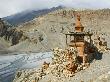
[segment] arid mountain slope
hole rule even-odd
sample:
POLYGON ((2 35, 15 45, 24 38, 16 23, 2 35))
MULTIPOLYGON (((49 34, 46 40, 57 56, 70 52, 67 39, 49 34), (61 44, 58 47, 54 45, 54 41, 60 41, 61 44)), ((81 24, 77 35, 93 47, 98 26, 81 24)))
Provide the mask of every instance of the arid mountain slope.
MULTIPOLYGON (((17 43, 10 47, 8 50, 15 51, 25 51, 40 52, 49 51, 56 47, 65 48, 66 46, 65 37, 65 33, 69 32, 70 31, 74 31, 76 15, 79 14, 81 15, 81 20, 82 24, 85 28, 85 31, 91 31, 95 34, 94 35, 105 37, 108 41, 109 37, 110 29, 109 25, 110 26, 109 20, 110 22, 110 9, 94 10, 83 10, 65 9, 61 9, 56 11, 55 11, 45 15, 41 16, 30 21, 20 25, 17 28, 16 26, 16 30, 18 33, 15 32, 16 34, 19 34, 20 31, 22 35, 22 37, 17 40, 19 41, 16 41, 16 38, 13 40, 17 42, 17 43)), ((109 45, 109 42, 108 43, 109 45)))
POLYGON ((33 10, 29 10, 18 13, 13 15, 2 18, 11 24, 16 26, 17 25, 27 22, 35 18, 36 16, 36 18, 43 15, 48 14, 50 12, 54 11, 58 9, 62 9, 64 7, 61 6, 57 6, 59 7, 54 7, 49 9, 35 10, 37 9, 33 10))
MULTIPOLYGON (((30 47, 29 50, 32 51, 37 51, 35 52, 44 51, 48 51, 56 47, 65 48, 66 44, 65 43, 65 37, 64 33, 66 33, 70 31, 74 31, 76 15, 79 14, 81 14, 81 19, 82 23, 85 28, 85 31, 89 30, 90 31, 94 32, 94 35, 100 36, 101 35, 103 37, 108 36, 110 31, 108 30, 110 25, 109 21, 110 19, 110 14, 109 16, 110 11, 109 9, 95 10, 91 10, 77 11, 70 9, 62 9, 57 11, 56 11, 43 16, 38 18, 36 18, 29 22, 23 24, 17 27, 17 30, 22 30, 24 35, 25 36, 27 37, 27 41, 22 42, 22 41, 17 45, 14 46, 14 49, 22 50, 28 50, 27 48, 29 47, 25 46, 25 44, 30 47), (23 46, 23 49, 22 48, 18 48, 21 46, 23 46), (29 43, 31 44, 26 44, 29 43), (19 45, 19 47, 17 46, 19 45)), ((12 46, 10 49, 12 49, 13 50, 12 46)))

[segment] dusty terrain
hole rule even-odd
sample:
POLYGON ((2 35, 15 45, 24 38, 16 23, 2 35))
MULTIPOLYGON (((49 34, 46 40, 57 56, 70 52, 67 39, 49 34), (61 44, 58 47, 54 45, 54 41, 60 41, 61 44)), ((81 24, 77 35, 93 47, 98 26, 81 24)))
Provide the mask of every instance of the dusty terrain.
MULTIPOLYGON (((63 10, 59 10, 48 14, 41 17, 36 18, 29 22, 23 24, 17 27, 16 27, 18 31, 21 30, 23 31, 23 35, 22 37, 16 45, 10 46, 7 47, 6 50, 12 51, 25 52, 29 52, 27 51, 34 52, 42 52, 51 51, 53 48, 58 47, 64 49, 66 46, 65 37, 64 33, 66 33, 69 31, 74 31, 75 20, 75 14, 79 13, 81 14, 81 21, 84 27, 85 27, 85 31, 91 31, 94 33, 92 39, 96 38, 98 36, 105 38, 108 44, 108 47, 110 47, 110 41, 109 43, 110 37, 110 26, 109 20, 110 22, 110 10, 108 9, 97 10, 93 10, 75 11, 70 9, 65 9, 63 10), (66 13, 66 14, 62 12, 65 10, 67 10, 66 13), (73 14, 74 14, 74 15, 70 15, 73 14)), ((38 82, 58 82, 59 79, 59 82, 98 82, 108 82, 110 81, 109 76, 110 78, 110 55, 109 57, 110 51, 105 51, 107 52, 103 52, 102 58, 99 60, 94 60, 90 65, 90 67, 75 74, 75 76, 68 78, 67 79, 63 78, 64 81, 60 81, 63 79, 55 77, 50 74, 51 75, 47 75, 41 80, 38 82)), ((37 68, 34 69, 26 70, 25 70, 25 74, 24 71, 22 74, 24 74, 19 80, 19 78, 15 78, 14 82, 19 82, 22 77, 23 79, 25 79, 25 75, 26 72, 26 75, 29 71, 28 79, 33 79, 35 80, 36 76, 35 78, 36 73, 33 73, 33 71, 35 72, 37 68), (31 77, 30 75, 31 73, 31 77)), ((10 42, 11 44, 11 40, 10 38, 10 42)), ((2 48, 6 49, 4 47, 2 48)))
MULTIPOLYGON (((69 77, 54 76, 53 72, 40 77, 39 74, 40 71, 33 70, 33 68, 29 73, 28 71, 22 72, 20 78, 19 76, 15 78, 14 82, 25 81, 25 80, 30 81, 43 82, 106 82, 104 81, 108 82, 110 81, 109 76, 110 78, 110 66, 109 61, 110 59, 109 55, 110 51, 103 51, 102 57, 98 59, 94 60, 91 62, 90 67, 75 74, 75 76, 69 78, 69 77), (38 77, 40 78, 39 80, 37 79, 38 77), (26 74, 28 73, 29 75, 26 74), (22 80, 23 78, 24 80, 22 80), (29 77, 26 77, 27 76, 29 77)), ((62 12, 58 13, 59 11, 54 12, 47 15, 39 18, 38 28, 33 25, 32 21, 30 22, 33 26, 33 30, 35 30, 37 28, 43 31, 49 39, 49 43, 51 46, 51 47, 49 45, 48 48, 50 47, 50 48, 50 49, 55 47, 57 46, 61 48, 65 48, 65 37, 64 33, 65 33, 72 30, 74 31, 75 16, 72 17, 71 14, 74 11, 67 10, 66 14, 62 15, 62 12), (54 44, 57 44, 53 46, 52 45, 54 44), (47 28, 46 30, 44 29, 47 28), (49 34, 52 33, 51 35, 49 34), (49 30, 50 28, 50 32, 49 30)), ((85 30, 86 31, 92 31, 94 33, 92 39, 94 39, 98 36, 105 38, 108 43, 108 48, 109 46, 109 27, 109 16, 110 12, 108 8, 107 10, 101 10, 91 11, 93 10, 78 11, 74 12, 74 15, 78 13, 80 13, 82 19, 81 19, 83 26, 84 24, 85 30)), ((23 27, 21 25, 19 28, 24 30, 26 31, 30 31, 31 29, 29 28, 25 30, 26 27, 28 23, 26 24, 24 24, 23 27)), ((33 22, 35 21, 34 19, 33 22)), ((42 42, 45 40, 41 41, 42 42)), ((44 46, 46 43, 43 45, 44 46)))
MULTIPOLYGON (((49 67, 45 72, 40 69, 42 68, 37 69, 39 68, 30 69, 30 70, 27 69, 20 71, 17 72, 15 78, 13 82, 25 82, 23 81, 30 82, 34 82, 32 81, 37 82, 108 82, 110 81, 109 76, 110 78, 110 63, 109 65, 110 61, 109 62, 110 58, 110 54, 109 56, 110 51, 107 51, 103 52, 103 54, 101 58, 94 60, 92 61, 94 62, 91 62, 90 66, 84 70, 82 70, 74 74, 74 76, 68 77, 69 76, 65 76, 62 74, 66 74, 61 71, 56 71, 59 70, 57 69, 62 70, 62 65, 60 63, 58 64, 53 65, 53 64, 49 66, 49 67), (57 67, 58 65, 58 69, 57 67)), ((41 67, 43 66, 42 64, 41 67)), ((60 55, 62 55, 61 53, 60 55)), ((47 62, 49 62, 48 60, 47 62)))

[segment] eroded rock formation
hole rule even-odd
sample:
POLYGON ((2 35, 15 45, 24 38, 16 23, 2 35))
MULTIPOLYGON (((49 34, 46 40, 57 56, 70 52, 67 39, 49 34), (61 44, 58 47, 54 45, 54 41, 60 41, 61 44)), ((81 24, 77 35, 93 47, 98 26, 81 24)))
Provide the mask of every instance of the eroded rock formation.
POLYGON ((4 39, 11 42, 13 46, 14 44, 15 46, 18 42, 19 44, 19 41, 23 35, 23 31, 19 30, 21 31, 17 31, 17 29, 9 26, 5 24, 5 23, 1 18, 0 21, 0 37, 4 37, 4 39))

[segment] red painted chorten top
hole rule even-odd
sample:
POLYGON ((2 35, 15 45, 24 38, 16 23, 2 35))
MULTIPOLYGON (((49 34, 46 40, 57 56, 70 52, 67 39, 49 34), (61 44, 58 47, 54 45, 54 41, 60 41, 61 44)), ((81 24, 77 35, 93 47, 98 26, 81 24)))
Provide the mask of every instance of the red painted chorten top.
POLYGON ((80 19, 80 15, 77 15, 77 19, 75 27, 75 31, 78 32, 83 32, 84 28, 82 24, 81 23, 80 19))

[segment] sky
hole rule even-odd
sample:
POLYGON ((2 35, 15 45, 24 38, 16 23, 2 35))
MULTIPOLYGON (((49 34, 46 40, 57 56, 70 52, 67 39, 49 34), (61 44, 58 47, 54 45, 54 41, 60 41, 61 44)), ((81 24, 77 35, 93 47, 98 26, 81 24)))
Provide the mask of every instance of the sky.
POLYGON ((55 7, 61 5, 68 7, 79 8, 92 8, 90 9, 94 8, 94 9, 98 8, 102 9, 100 8, 110 8, 110 0, 0 0, 0 18, 3 17, 9 16, 13 14, 14 14, 27 10, 37 10, 47 8, 55 7))

